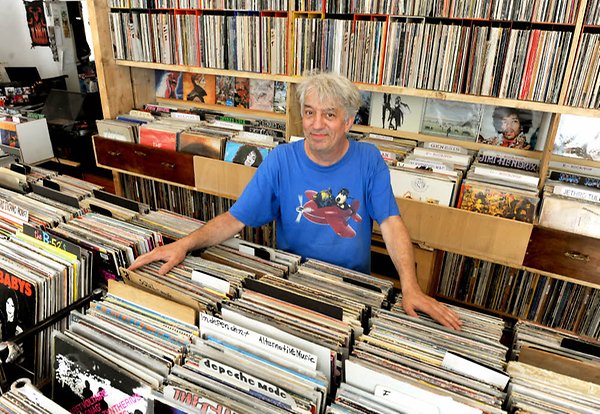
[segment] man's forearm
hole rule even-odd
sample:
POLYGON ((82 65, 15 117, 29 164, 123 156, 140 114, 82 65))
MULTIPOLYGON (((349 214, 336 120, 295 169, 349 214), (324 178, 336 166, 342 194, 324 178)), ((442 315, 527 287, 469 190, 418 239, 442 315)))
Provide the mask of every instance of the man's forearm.
POLYGON ((226 212, 209 221, 203 226, 177 242, 184 247, 188 253, 192 251, 208 247, 222 242, 232 237, 243 229, 245 225, 228 212, 226 212))
POLYGON ((380 224, 382 235, 385 242, 388 253, 393 262, 395 267, 399 274, 402 289, 405 293, 408 290, 420 290, 416 276, 414 255, 412 243, 407 229, 400 216, 390 216, 380 224))

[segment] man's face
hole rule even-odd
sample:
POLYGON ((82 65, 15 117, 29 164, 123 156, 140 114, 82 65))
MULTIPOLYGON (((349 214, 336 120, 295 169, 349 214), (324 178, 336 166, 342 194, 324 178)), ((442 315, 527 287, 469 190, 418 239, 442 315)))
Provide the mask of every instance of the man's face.
POLYGON ((514 140, 521 132, 521 126, 519 118, 515 113, 503 118, 501 122, 501 131, 504 138, 510 140, 514 140))
POLYGON ((12 298, 8 298, 6 302, 6 308, 7 318, 10 322, 11 321, 14 319, 14 315, 15 309, 14 303, 12 298))
POLYGON ((247 156, 244 163, 247 166, 251 166, 255 163, 256 159, 256 155, 254 151, 251 151, 247 156))
POLYGON ((309 157, 318 163, 321 160, 329 160, 336 157, 337 155, 341 158, 347 148, 348 144, 346 135, 352 125, 353 119, 345 120, 346 116, 345 110, 336 103, 332 102, 322 102, 314 92, 310 92, 305 96, 304 109, 302 116, 302 122, 305 141, 305 147, 309 157))

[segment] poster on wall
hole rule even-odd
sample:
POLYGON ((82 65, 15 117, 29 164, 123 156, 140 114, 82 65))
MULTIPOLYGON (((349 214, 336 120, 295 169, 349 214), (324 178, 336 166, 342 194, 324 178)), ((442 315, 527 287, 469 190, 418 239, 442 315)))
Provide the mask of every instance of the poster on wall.
POLYGON ((32 46, 49 46, 50 43, 47 31, 47 25, 44 13, 43 5, 43 1, 34 1, 30 2, 25 2, 27 24, 28 24, 29 29, 32 42, 32 46))

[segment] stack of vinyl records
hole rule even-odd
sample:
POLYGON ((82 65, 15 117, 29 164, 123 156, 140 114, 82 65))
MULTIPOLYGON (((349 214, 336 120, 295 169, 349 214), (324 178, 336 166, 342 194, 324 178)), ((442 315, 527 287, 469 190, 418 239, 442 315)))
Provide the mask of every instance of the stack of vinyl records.
POLYGON ((296 272, 301 262, 301 256, 281 250, 250 242, 237 237, 234 237, 221 243, 222 245, 246 254, 267 260, 274 263, 287 267, 287 274, 296 272))
POLYGON ((85 249, 93 253, 95 285, 105 284, 108 279, 119 278, 119 267, 127 267, 140 255, 148 252, 157 246, 162 245, 162 238, 160 234, 113 218, 94 213, 87 213, 86 215, 79 217, 50 230, 51 234, 85 249))
POLYGON ((391 176, 392 188, 396 197, 408 198, 433 204, 438 204, 448 206, 454 206, 459 192, 459 188, 463 175, 472 161, 472 156, 467 149, 459 146, 432 142, 426 142, 416 147, 400 162, 390 170, 391 176))
POLYGON ((472 164, 462 185, 457 207, 466 210, 532 223, 536 217, 538 204, 540 200, 538 187, 539 181, 539 160, 498 151, 482 150, 478 155, 477 162, 472 164))
MULTIPOLYGON (((350 323, 343 320, 343 308, 329 303, 322 298, 316 299, 308 295, 299 293, 271 284, 275 278, 270 277, 269 281, 246 280, 245 287, 238 299, 223 304, 221 311, 225 319, 233 313, 249 318, 261 320, 286 332, 304 339, 327 349, 329 353, 343 359, 347 357, 353 338, 353 328, 350 323)), ((332 362, 328 358, 328 363, 332 362)))
POLYGON ((65 175, 56 175, 54 176, 43 179, 43 183, 39 183, 46 187, 51 188, 62 193, 76 198, 80 200, 86 197, 92 197, 94 190, 102 190, 103 187, 83 180, 65 175))
POLYGON ((424 410, 445 407, 445 411, 437 412, 467 413, 476 412, 503 413, 502 406, 505 396, 504 389, 508 381, 508 376, 504 371, 507 348, 499 342, 503 325, 501 319, 462 309, 456 309, 464 322, 464 331, 455 331, 442 326, 423 315, 419 318, 409 317, 396 306, 393 311, 379 310, 377 316, 373 319, 370 333, 359 338, 351 356, 345 365, 345 385, 341 387, 334 405, 338 411, 343 407, 357 403, 364 397, 367 407, 378 412, 386 412, 397 403, 402 407, 408 406, 420 407, 424 410))
POLYGON ((519 320, 514 327, 514 332, 512 350, 510 359, 578 378, 584 380, 600 383, 598 375, 598 365, 600 365, 600 341, 575 335, 569 332, 555 329, 527 321, 519 320))
POLYGON ((175 240, 180 239, 200 228, 205 222, 179 214, 164 209, 160 209, 156 211, 151 211, 146 214, 137 216, 131 219, 130 222, 136 225, 161 233, 163 237, 175 240))
POLYGON ((362 286, 369 290, 383 294, 381 299, 377 298, 374 302, 368 303, 373 306, 380 307, 386 307, 393 299, 393 294, 394 282, 380 278, 332 264, 314 259, 307 259, 299 270, 299 273, 308 273, 317 274, 335 280, 339 283, 343 281, 356 286, 362 286))
POLYGON ((518 362, 512 361, 508 363, 507 370, 511 377, 508 389, 507 409, 514 413, 587 413, 592 414, 600 411, 600 385, 553 372, 518 362))
POLYGON ((113 203, 115 202, 94 196, 85 198, 80 201, 80 206, 88 211, 92 211, 119 219, 125 221, 129 221, 138 216, 141 212, 113 203))
POLYGON ((164 398, 197 407, 196 400, 213 407, 220 406, 225 407, 220 412, 229 412, 225 408, 238 413, 314 413, 323 412, 329 385, 329 372, 330 356, 327 349, 289 334, 275 326, 268 325, 256 319, 239 318, 234 322, 202 314, 200 322, 201 339, 191 345, 184 367, 175 367, 163 391, 164 398))
POLYGON ((28 379, 19 379, 12 384, 10 390, 0 396, 0 411, 21 414, 37 413, 42 414, 68 414, 69 412, 48 398, 35 387, 31 383, 28 379))
MULTIPOLYGON (((0 297, 2 320, 0 341, 9 341, 18 334, 22 333, 87 294, 91 286, 89 273, 76 256, 61 249, 19 232, 8 240, 0 239, 0 297)), ((51 366, 50 349, 48 341, 50 330, 48 329, 35 336, 28 337, 23 341, 24 360, 21 366, 26 372, 34 372, 36 383, 49 377, 51 366)), ((65 321, 61 321, 56 327, 65 328, 65 321)), ((15 368, 8 371, 12 376, 19 369, 15 368)))
POLYGON ((108 295, 102 301, 92 302, 86 316, 75 311, 70 315, 71 323, 70 329, 64 333, 54 332, 54 360, 55 372, 53 384, 53 400, 71 412, 121 412, 148 412, 148 397, 151 390, 161 387, 173 366, 182 363, 188 346, 198 334, 194 312, 190 309, 134 289, 117 282, 111 282, 108 295))
POLYGON ((121 268, 120 273, 125 283, 135 286, 146 291, 192 308, 199 312, 216 312, 220 302, 228 299, 227 292, 229 292, 231 283, 224 278, 224 272, 219 269, 213 272, 219 275, 214 277, 205 269, 201 271, 191 271, 195 266, 189 264, 189 258, 185 258, 183 265, 176 266, 165 274, 158 273, 162 263, 156 262, 150 263, 132 271, 121 268))
POLYGON ((556 161, 550 161, 548 175, 544 188, 542 204, 539 219, 539 223, 545 227, 598 238, 600 234, 600 221, 597 216, 600 211, 600 170, 594 167, 579 165, 556 161))
POLYGON ((45 199, 35 199, 31 197, 8 190, 0 189, 0 208, 3 212, 0 219, 0 226, 5 232, 14 233, 23 229, 23 225, 27 223, 35 227, 54 227, 69 220, 82 211, 79 208, 62 205, 51 204, 47 203, 45 199))
POLYGON ((288 280, 273 280, 261 279, 261 282, 279 285, 283 288, 322 301, 335 304, 343 310, 343 320, 351 324, 356 334, 360 334, 368 325, 368 320, 371 316, 372 310, 388 306, 393 290, 393 282, 313 259, 309 260, 299 267, 298 272, 290 275, 288 280))
POLYGON ((259 257, 256 253, 257 251, 245 253, 242 249, 237 249, 221 245, 217 245, 208 248, 201 253, 202 258, 224 264, 253 273, 260 277, 267 275, 271 275, 279 277, 283 277, 288 274, 289 268, 287 265, 281 264, 266 258, 259 257))

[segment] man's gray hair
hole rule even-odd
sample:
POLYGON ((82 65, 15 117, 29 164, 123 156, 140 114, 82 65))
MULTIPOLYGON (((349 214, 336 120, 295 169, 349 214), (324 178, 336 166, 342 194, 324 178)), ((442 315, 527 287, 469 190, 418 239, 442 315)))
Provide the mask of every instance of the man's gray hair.
POLYGON ((358 88, 349 80, 345 77, 334 73, 320 72, 313 72, 309 73, 305 73, 305 77, 298 85, 296 91, 297 97, 300 103, 301 111, 304 112, 304 104, 306 95, 314 92, 321 102, 328 101, 338 104, 344 109, 346 114, 345 118, 346 122, 350 118, 354 118, 362 103, 362 99, 358 88))

